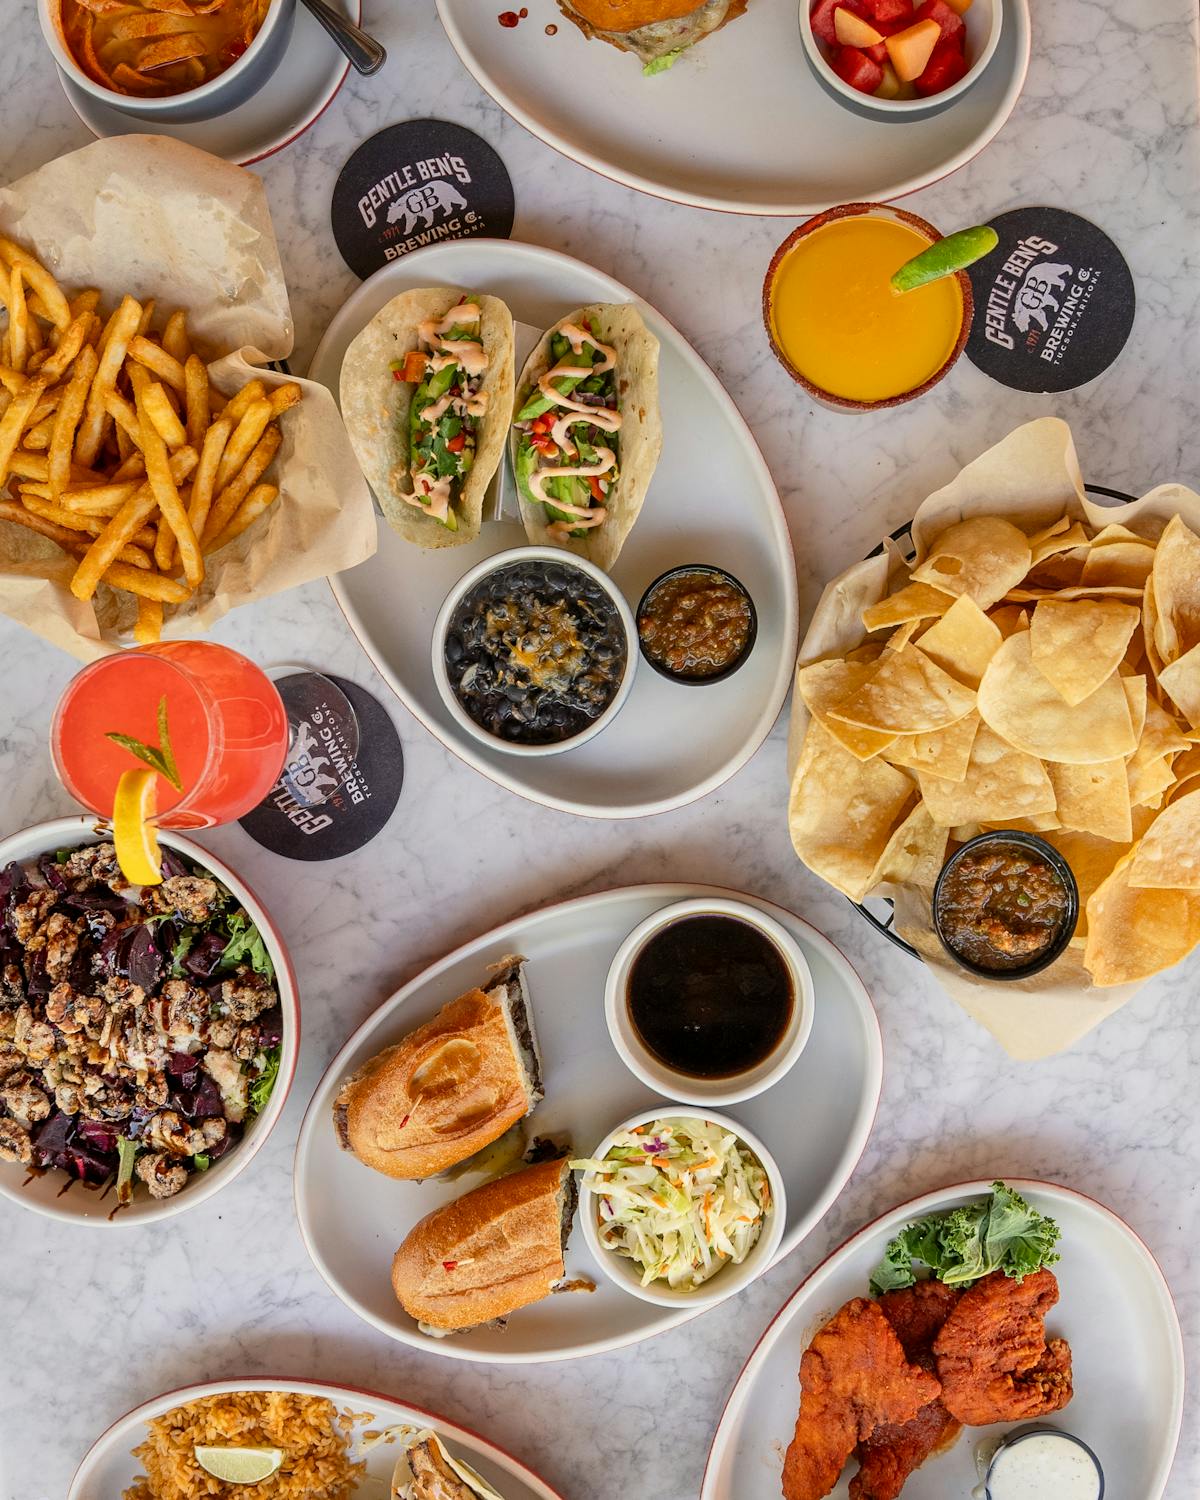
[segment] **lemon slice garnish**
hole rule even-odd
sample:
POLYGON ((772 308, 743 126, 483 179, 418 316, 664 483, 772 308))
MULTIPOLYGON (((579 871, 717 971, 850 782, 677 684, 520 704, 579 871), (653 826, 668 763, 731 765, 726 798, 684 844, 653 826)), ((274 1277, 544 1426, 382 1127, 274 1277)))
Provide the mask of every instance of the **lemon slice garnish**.
POLYGON ((283 1450, 276 1448, 198 1446, 194 1450, 196 1461, 205 1471, 223 1482, 231 1484, 256 1484, 270 1477, 277 1472, 283 1461, 283 1450))
POLYGON ((161 884, 161 858, 156 831, 150 820, 155 815, 157 799, 156 787, 157 771, 148 768, 128 770, 122 773, 116 789, 112 822, 116 855, 121 870, 126 879, 138 886, 161 884))

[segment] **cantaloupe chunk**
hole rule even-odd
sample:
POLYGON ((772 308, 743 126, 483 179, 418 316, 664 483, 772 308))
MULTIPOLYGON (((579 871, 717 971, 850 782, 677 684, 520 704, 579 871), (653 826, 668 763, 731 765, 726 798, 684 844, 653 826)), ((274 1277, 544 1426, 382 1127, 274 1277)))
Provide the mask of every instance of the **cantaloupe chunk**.
POLYGON ((973 0, 945 0, 946 4, 960 15, 963 15, 971 6, 973 0))
POLYGON ((839 7, 834 13, 834 23, 837 42, 845 46, 864 48, 874 46, 883 40, 883 35, 866 21, 845 7, 839 7))
POLYGON ((941 29, 936 21, 924 20, 886 38, 885 43, 890 59, 900 82, 914 81, 924 70, 941 35, 941 29))
POLYGON ((884 62, 882 66, 883 78, 881 83, 874 92, 874 96, 881 99, 890 100, 896 99, 900 96, 901 84, 890 62, 884 62))

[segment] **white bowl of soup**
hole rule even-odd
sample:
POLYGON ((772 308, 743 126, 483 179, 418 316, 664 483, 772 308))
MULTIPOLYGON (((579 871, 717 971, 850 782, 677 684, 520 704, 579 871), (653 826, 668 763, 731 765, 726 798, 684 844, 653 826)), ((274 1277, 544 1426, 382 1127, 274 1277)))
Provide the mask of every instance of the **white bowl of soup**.
POLYGON ((296 0, 180 0, 177 11, 151 9, 137 0, 94 11, 84 0, 37 0, 42 32, 59 68, 77 86, 105 105, 146 121, 197 121, 225 113, 250 99, 274 72, 290 42, 296 0))

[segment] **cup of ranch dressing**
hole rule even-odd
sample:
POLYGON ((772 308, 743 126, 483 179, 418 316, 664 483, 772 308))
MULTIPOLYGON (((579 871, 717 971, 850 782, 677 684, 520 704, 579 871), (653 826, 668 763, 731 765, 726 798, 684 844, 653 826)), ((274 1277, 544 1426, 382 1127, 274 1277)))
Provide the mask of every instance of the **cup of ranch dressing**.
POLYGON ((1010 1433, 991 1454, 982 1487, 973 1492, 977 1500, 1104 1500, 1104 1478, 1099 1460, 1088 1446, 1070 1433, 1050 1427, 1027 1427, 1010 1433))

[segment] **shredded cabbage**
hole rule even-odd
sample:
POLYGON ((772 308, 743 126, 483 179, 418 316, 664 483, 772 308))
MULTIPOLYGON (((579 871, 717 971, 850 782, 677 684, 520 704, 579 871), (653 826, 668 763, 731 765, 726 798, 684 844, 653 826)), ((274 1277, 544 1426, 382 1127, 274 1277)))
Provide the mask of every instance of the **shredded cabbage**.
POLYGON ((768 1178, 759 1160, 731 1132, 698 1118, 671 1117, 618 1135, 604 1159, 571 1160, 570 1167, 583 1173, 582 1186, 598 1198, 600 1244, 632 1260, 641 1268, 641 1285, 664 1279, 670 1287, 684 1290, 700 1286, 728 1263, 740 1264, 759 1238, 772 1203, 768 1178))

